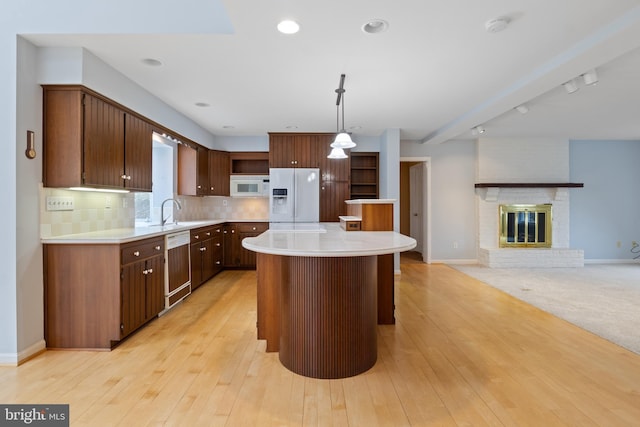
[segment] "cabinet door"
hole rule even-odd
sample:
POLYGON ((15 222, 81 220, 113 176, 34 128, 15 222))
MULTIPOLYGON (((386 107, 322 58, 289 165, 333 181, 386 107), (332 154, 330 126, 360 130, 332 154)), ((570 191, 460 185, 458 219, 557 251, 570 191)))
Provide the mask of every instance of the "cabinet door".
POLYGON ((202 259, 202 282, 205 282, 211 278, 214 274, 214 257, 215 255, 213 247, 213 238, 208 238, 201 243, 202 259))
POLYGON ((199 241, 190 245, 191 265, 191 279, 192 289, 197 288, 202 282, 202 257, 200 249, 201 245, 199 241))
POLYGON ((145 279, 145 291, 146 315, 145 320, 148 320, 158 315, 164 308, 164 256, 157 256, 147 260, 145 266, 146 270, 145 279))
POLYGON ((208 195, 210 186, 209 181, 209 156, 208 149, 202 147, 198 147, 197 152, 197 159, 196 172, 197 176, 196 181, 196 195, 208 195))
POLYGON ((85 94, 83 104, 84 111, 83 118, 84 122, 83 145, 83 184, 98 187, 123 187, 124 165, 124 112, 113 106, 89 94, 85 94))
POLYGON ((320 201, 320 222, 338 222, 341 215, 347 215, 347 206, 344 200, 348 200, 350 195, 350 187, 348 182, 326 181, 321 182, 320 201))
POLYGON ((125 337, 142 325, 147 320, 146 311, 146 276, 144 273, 146 264, 144 260, 122 266, 121 297, 121 336, 125 337))
POLYGON ((236 260, 237 258, 237 252, 236 231, 235 226, 231 225, 225 225, 223 230, 224 262, 224 267, 235 267, 237 264, 236 260))
POLYGON ((178 195, 209 195, 209 190, 208 149, 201 147, 192 147, 182 144, 178 146, 178 195))
POLYGON ((319 168, 319 162, 317 156, 317 149, 314 141, 311 135, 297 135, 294 140, 295 167, 302 168, 319 168))
POLYGON ((269 168, 288 168, 295 167, 295 154, 293 150, 295 139, 295 135, 284 135, 279 134, 275 135, 270 135, 269 144, 269 168))
POLYGON ((209 150, 209 194, 219 196, 230 196, 230 154, 227 152, 216 150, 209 150))
POLYGON ((153 132, 151 124, 131 114, 127 114, 125 120, 125 163, 124 168, 126 177, 124 181, 124 187, 131 190, 148 191, 152 191, 152 158, 153 144, 152 140, 153 132))
POLYGON ((349 181, 350 177, 350 150, 348 149, 344 151, 349 157, 345 159, 328 159, 327 157, 331 151, 330 145, 333 141, 335 137, 334 135, 313 135, 311 140, 316 151, 316 156, 318 160, 322 181, 349 181))

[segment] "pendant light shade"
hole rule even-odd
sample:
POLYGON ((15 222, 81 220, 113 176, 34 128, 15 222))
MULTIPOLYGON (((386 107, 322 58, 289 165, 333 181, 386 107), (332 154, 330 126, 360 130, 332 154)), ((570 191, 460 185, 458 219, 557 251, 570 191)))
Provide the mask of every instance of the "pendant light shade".
POLYGON ((327 156, 329 159, 343 159, 348 158, 343 148, 335 147, 331 149, 331 153, 327 156))
POLYGON ((338 95, 336 103, 337 111, 337 117, 336 124, 337 134, 335 140, 329 145, 332 147, 332 151, 327 157, 331 159, 343 159, 348 157, 344 151, 344 149, 354 148, 356 145, 344 128, 344 92, 345 94, 344 83, 345 75, 342 73, 339 86, 335 91, 338 95), (342 103, 342 125, 341 130, 338 131, 339 127, 340 107, 342 103))
POLYGON ((346 149, 355 147, 356 145, 352 140, 349 134, 342 129, 337 135, 333 143, 330 144, 331 147, 334 148, 346 149))

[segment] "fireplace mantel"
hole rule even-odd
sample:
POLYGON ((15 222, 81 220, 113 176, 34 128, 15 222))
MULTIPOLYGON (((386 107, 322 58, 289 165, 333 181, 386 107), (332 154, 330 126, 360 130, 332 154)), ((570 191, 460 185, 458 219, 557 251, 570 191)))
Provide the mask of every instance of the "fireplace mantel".
POLYGON ((584 187, 584 183, 476 183, 474 188, 580 188, 584 187))

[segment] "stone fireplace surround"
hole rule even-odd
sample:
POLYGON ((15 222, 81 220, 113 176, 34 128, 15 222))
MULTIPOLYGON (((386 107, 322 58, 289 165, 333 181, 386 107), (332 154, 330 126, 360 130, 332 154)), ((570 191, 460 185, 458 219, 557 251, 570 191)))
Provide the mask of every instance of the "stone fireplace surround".
POLYGON ((478 239, 478 263, 491 268, 570 267, 584 267, 584 250, 570 248, 570 192, 572 187, 579 187, 583 184, 569 184, 569 141, 555 138, 481 138, 476 141, 476 200, 478 239), (499 204, 545 204, 552 203, 552 248, 499 248, 499 204))
POLYGON ((568 267, 584 267, 584 250, 569 249, 569 193, 567 187, 528 188, 487 187, 475 189, 479 198, 478 202, 479 238, 478 263, 482 265, 493 268, 568 267), (552 248, 499 248, 499 204, 544 204, 552 203, 552 248))

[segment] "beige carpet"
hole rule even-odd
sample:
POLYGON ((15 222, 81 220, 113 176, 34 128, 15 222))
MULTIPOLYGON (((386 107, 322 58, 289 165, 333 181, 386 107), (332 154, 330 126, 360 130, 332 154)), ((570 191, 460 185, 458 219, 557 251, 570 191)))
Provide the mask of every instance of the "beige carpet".
POLYGON ((580 268, 509 268, 489 268, 477 265, 450 265, 451 267, 550 313, 555 315, 640 355, 640 264, 590 264, 580 268))

